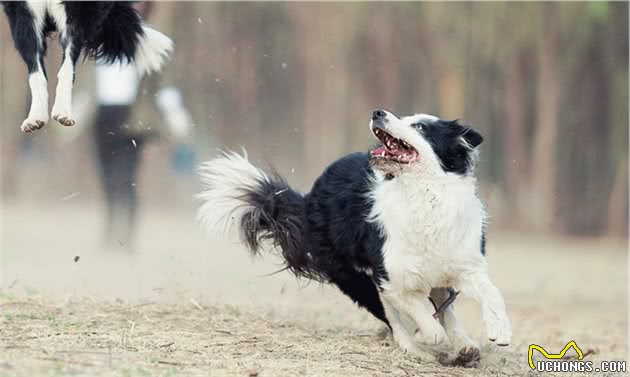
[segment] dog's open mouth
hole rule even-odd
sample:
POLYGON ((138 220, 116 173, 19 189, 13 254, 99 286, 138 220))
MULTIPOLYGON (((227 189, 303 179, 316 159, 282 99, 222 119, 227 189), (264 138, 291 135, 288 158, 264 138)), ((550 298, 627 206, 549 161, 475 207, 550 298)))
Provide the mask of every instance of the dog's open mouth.
POLYGON ((419 158, 419 153, 413 147, 403 140, 395 138, 388 133, 384 129, 377 127, 373 127, 372 131, 382 144, 382 146, 380 146, 371 151, 371 155, 374 157, 386 159, 401 163, 411 163, 417 161, 419 158))

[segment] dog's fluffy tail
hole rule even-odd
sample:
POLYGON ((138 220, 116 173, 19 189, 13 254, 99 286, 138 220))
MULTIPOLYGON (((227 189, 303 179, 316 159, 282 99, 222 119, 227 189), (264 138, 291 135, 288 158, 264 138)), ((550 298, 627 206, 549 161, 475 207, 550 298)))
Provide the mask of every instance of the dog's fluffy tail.
POLYGON ((98 33, 85 47, 86 54, 108 63, 119 62, 134 62, 141 71, 148 73, 159 71, 165 60, 173 49, 173 43, 170 38, 156 30, 145 25, 139 15, 132 7, 130 2, 111 2, 108 14, 103 20, 98 33))
POLYGON ((259 254, 265 245, 265 241, 270 241, 273 248, 279 252, 284 259, 286 268, 297 275, 314 279, 318 278, 311 265, 311 258, 304 249, 303 238, 303 223, 304 199, 302 195, 290 188, 284 179, 274 174, 268 174, 255 167, 247 160, 247 156, 231 152, 204 163, 199 170, 204 189, 197 197, 203 202, 198 212, 198 217, 203 226, 213 233, 225 233, 235 226, 242 240, 254 255, 259 254))

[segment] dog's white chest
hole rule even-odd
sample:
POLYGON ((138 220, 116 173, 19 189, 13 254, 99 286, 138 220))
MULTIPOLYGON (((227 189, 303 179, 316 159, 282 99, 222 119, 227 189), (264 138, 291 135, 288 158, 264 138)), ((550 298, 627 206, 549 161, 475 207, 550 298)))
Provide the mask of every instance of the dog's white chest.
POLYGON ((481 256, 479 248, 484 209, 475 194, 474 183, 446 181, 442 183, 430 182, 426 183, 406 182, 403 179, 383 182, 376 185, 372 218, 381 226, 385 236, 383 251, 384 263, 390 279, 389 288, 395 289, 428 291, 434 287, 450 286, 453 280, 458 276, 468 259, 477 259, 481 256))

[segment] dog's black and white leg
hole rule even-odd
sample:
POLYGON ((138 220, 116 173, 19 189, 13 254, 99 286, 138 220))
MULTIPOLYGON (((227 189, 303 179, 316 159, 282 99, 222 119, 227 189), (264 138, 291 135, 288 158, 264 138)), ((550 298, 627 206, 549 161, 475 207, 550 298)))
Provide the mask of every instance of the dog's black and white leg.
POLYGON ((335 284, 341 291, 352 299, 356 303, 362 307, 366 308, 369 312, 389 326, 390 326, 382 304, 377 286, 367 274, 349 269, 343 269, 331 275, 331 282, 335 284))
POLYGON ((460 275, 457 287, 463 293, 477 300, 481 305, 483 320, 486 326, 488 339, 500 346, 507 346, 510 342, 512 333, 510 321, 508 317, 504 300, 499 290, 491 281, 485 268, 460 275))
POLYGON ((72 91, 75 74, 75 67, 81 51, 81 41, 73 37, 67 31, 61 38, 61 45, 63 49, 63 53, 62 64, 58 73, 58 82, 55 97, 55 101, 52 110, 52 118, 64 126, 73 126, 75 121, 72 115, 72 91))
POLYGON ((5 12, 8 16, 10 27, 16 48, 27 66, 28 72, 28 81, 31 94, 31 106, 27 117, 21 125, 21 130, 25 132, 32 132, 45 126, 48 121, 48 100, 47 81, 43 58, 46 50, 46 40, 43 32, 46 10, 46 3, 8 2, 3 4, 5 12))
MULTIPOLYGON (((474 367, 478 366, 480 359, 480 351, 478 345, 473 341, 457 319, 455 313, 454 304, 451 304, 442 311, 439 315, 440 322, 444 328, 455 353, 453 356, 446 353, 441 354, 438 358, 439 362, 445 365, 467 367, 474 367)), ((447 288, 438 288, 431 290, 430 296, 437 308, 441 306, 449 297, 449 292, 447 288)))

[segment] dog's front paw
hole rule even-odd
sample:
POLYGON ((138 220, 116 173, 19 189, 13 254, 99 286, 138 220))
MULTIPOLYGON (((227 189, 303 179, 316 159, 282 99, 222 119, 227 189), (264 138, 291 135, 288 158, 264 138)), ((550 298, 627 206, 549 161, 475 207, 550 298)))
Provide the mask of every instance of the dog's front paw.
POLYGON ((48 116, 30 116, 25 120, 24 120, 20 128, 24 133, 30 133, 36 130, 43 128, 47 124, 48 120, 48 116))
POLYGON ((450 366, 470 368, 478 367, 481 358, 480 355, 480 351, 478 347, 474 346, 470 347, 465 347, 461 349, 454 355, 447 353, 441 353, 438 357, 438 362, 445 366, 450 366))
POLYGON ((506 346, 510 343, 512 334, 511 325, 507 315, 489 315, 486 320, 487 334, 490 341, 495 342, 499 346, 506 346))
POLYGON ((75 125, 75 121, 71 115, 70 114, 62 113, 57 113, 53 112, 52 118, 62 125, 67 127, 75 125))
POLYGON ((447 333, 450 341, 455 352, 461 352, 461 350, 473 349, 474 348, 479 348, 476 342, 472 340, 464 330, 460 328, 456 328, 449 333, 447 333))

